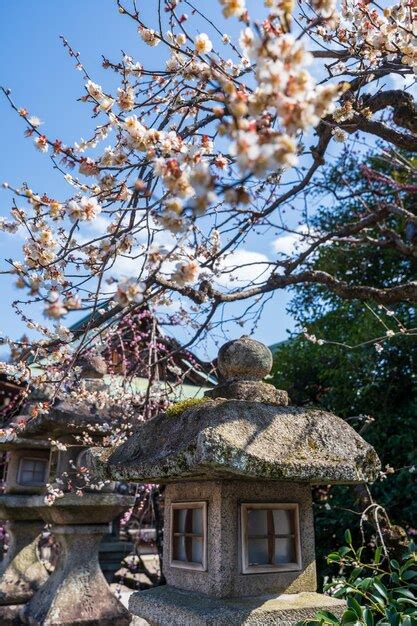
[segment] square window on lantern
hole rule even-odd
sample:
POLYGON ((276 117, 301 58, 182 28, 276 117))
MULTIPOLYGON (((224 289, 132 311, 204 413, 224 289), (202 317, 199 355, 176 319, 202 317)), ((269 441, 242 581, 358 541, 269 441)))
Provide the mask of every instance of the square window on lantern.
POLYGON ((171 566, 186 569, 205 571, 207 566, 207 560, 206 556, 207 548, 207 502, 176 502, 171 504, 171 566))
POLYGON ((43 459, 29 458, 21 458, 19 463, 18 476, 18 483, 23 486, 43 486, 46 480, 48 461, 43 459))
POLYGON ((243 574, 287 571, 301 570, 301 554, 298 504, 290 503, 243 503, 241 507, 241 546, 242 570, 243 574))

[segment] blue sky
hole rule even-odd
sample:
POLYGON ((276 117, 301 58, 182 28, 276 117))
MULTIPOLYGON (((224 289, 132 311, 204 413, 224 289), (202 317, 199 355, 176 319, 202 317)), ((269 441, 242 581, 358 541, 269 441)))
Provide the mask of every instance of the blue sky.
MULTIPOLYGON (((89 117, 89 109, 77 100, 83 93, 82 77, 64 49, 58 36, 64 35, 74 48, 81 53, 82 60, 96 82, 108 83, 110 74, 101 68, 101 53, 112 59, 119 59, 121 50, 143 62, 139 38, 132 22, 118 13, 114 0, 73 0, 66 2, 51 0, 38 0, 30 2, 13 2, 9 0, 0 3, 0 84, 10 89, 16 105, 26 107, 30 113, 39 117, 45 122, 44 129, 49 137, 60 137, 66 144, 88 136, 94 124, 89 117)), ((50 196, 64 198, 71 194, 60 174, 53 170, 49 158, 35 150, 31 141, 24 137, 25 124, 11 109, 5 98, 0 97, 2 128, 2 149, 0 153, 0 180, 18 186, 25 182, 39 193, 46 193, 50 196)), ((294 324, 284 310, 290 296, 280 290, 267 304, 255 336, 268 344, 284 339, 287 331, 294 324)), ((23 293, 13 288, 11 278, 0 274, 0 331, 14 338, 19 338, 25 329, 11 308, 10 303, 23 293)), ((18 258, 23 241, 19 236, 12 237, 0 233, 0 270, 5 268, 4 258, 18 258)), ((0 215, 7 215, 10 208, 11 193, 1 189, 0 215)), ((154 18, 155 0, 149 0, 142 10, 142 2, 138 3, 145 17, 154 18)), ((265 241, 252 240, 251 250, 265 252, 265 241)), ((231 336, 239 335, 248 330, 232 324, 229 329, 231 336)), ((157 63, 157 49, 146 48, 146 54, 151 54, 157 63)), ((77 313, 65 322, 77 321, 77 313)), ((228 21, 228 33, 235 28, 228 21)), ((209 356, 213 356, 214 347, 210 345, 209 356)), ((235 305, 235 311, 246 305, 235 305)))

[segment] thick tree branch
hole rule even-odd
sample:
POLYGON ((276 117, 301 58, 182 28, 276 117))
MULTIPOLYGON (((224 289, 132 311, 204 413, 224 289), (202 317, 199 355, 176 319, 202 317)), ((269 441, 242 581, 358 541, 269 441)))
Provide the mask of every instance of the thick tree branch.
POLYGON ((340 126, 350 134, 359 130, 381 138, 401 149, 412 152, 417 152, 417 136, 415 136, 399 132, 389 127, 385 124, 379 121, 369 120, 362 116, 357 115, 348 122, 340 126))
POLYGON ((216 290, 209 281, 202 281, 199 288, 180 287, 172 281, 158 277, 157 282, 166 288, 179 293, 188 297, 197 303, 203 303, 208 300, 212 300, 218 303, 236 302, 259 296, 283 288, 300 284, 314 284, 324 286, 337 295, 346 299, 372 300, 380 304, 391 305, 402 302, 417 303, 417 281, 390 287, 379 288, 366 285, 351 285, 347 282, 338 279, 326 272, 318 270, 306 270, 297 274, 287 275, 272 274, 270 278, 263 284, 237 291, 227 293, 216 290))
POLYGON ((417 106, 411 93, 406 92, 402 90, 390 90, 386 91, 382 91, 372 96, 367 96, 363 98, 364 103, 373 113, 388 107, 393 107, 393 119, 396 124, 411 131, 413 133, 417 133, 417 106))

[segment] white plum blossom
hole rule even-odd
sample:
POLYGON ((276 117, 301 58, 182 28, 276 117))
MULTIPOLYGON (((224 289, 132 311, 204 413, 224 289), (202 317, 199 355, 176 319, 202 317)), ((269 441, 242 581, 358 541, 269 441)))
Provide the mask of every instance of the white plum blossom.
POLYGON ((325 18, 328 18, 332 16, 336 10, 336 4, 335 0, 312 0, 311 3, 314 10, 325 18))
POLYGON ((213 49, 213 45, 211 41, 206 33, 200 33, 195 39, 195 49, 197 54, 204 54, 208 53, 213 49))
POLYGON ((171 277, 172 281, 176 283, 180 287, 190 284, 194 283, 198 278, 199 272, 199 263, 194 259, 190 259, 192 260, 183 261, 176 264, 175 269, 171 277))
POLYGON ((51 506, 54 504, 55 500, 64 497, 64 492, 55 484, 51 484, 47 483, 45 488, 46 494, 44 497, 44 501, 46 505, 51 506))
POLYGON ((160 40, 154 30, 142 27, 139 30, 140 35, 143 41, 148 45, 152 47, 153 47, 157 46, 160 42, 160 40))
POLYGON ((346 132, 347 131, 345 131, 339 127, 336 127, 332 129, 332 134, 335 140, 339 142, 344 142, 346 141, 348 136, 346 132))
POLYGON ((166 200, 163 206, 163 211, 159 218, 160 222, 169 230, 174 233, 180 233, 187 225, 183 215, 183 202, 181 198, 175 197, 171 197, 166 200))
POLYGON ((18 231, 19 225, 16 221, 9 221, 5 218, 4 217, 0 217, 0 231, 2 231, 10 233, 15 233, 18 231))
POLYGON ((141 76, 143 70, 143 66, 138 62, 134 62, 134 61, 131 56, 125 55, 123 58, 123 63, 124 61, 126 75, 132 74, 133 75, 137 77, 141 76))
POLYGON ((101 207, 95 197, 90 197, 84 196, 78 201, 72 200, 67 204, 66 209, 69 219, 73 222, 78 220, 83 221, 93 221, 101 212, 101 207))
POLYGON ((55 337, 63 341, 68 342, 72 340, 73 338, 73 333, 66 327, 61 324, 57 324, 54 329, 54 331, 55 337))
POLYGON ((130 84, 125 88, 118 88, 117 92, 118 92, 117 102, 119 107, 122 111, 130 111, 134 108, 135 100, 135 94, 132 86, 130 84))
POLYGON ((46 227, 39 232, 38 236, 27 240, 23 246, 23 251, 28 268, 37 268, 38 266, 45 267, 52 263, 56 258, 57 243, 54 237, 52 230, 46 227))
POLYGON ((88 80, 85 86, 86 86, 87 91, 91 97, 98 101, 100 101, 103 97, 104 99, 104 94, 100 85, 97 84, 90 80, 88 80))
POLYGON ((146 287, 145 283, 138 281, 132 278, 124 280, 118 283, 117 290, 115 296, 115 300, 119 305, 123 307, 127 306, 132 303, 139 304, 143 302, 144 292, 146 287))
POLYGON ((49 147, 47 139, 44 135, 39 135, 34 141, 35 147, 42 152, 46 153, 47 152, 49 147))
POLYGON ((245 0, 220 0, 220 3, 223 7, 223 14, 227 17, 235 17, 240 18, 245 13, 246 9, 245 0))
POLYGON ((88 80, 85 86, 88 93, 94 100, 98 102, 101 110, 108 111, 112 106, 115 101, 104 93, 101 86, 97 84, 90 80, 88 80))
POLYGON ((68 311, 63 302, 56 291, 51 291, 48 296, 48 303, 44 310, 44 316, 54 319, 58 319, 66 315, 68 311))
POLYGON ((175 37, 175 41, 178 46, 184 46, 187 40, 186 36, 184 33, 180 33, 175 37))
POLYGON ((37 127, 43 124, 44 122, 40 120, 40 118, 36 116, 30 116, 28 119, 29 124, 30 124, 35 127, 37 127))

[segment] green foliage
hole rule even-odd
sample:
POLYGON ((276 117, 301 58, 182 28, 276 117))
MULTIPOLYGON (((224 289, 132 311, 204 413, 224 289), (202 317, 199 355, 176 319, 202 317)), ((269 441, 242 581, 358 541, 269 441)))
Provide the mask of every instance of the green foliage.
POLYGON ((172 417, 177 417, 181 415, 184 411, 190 407, 194 406, 208 402, 209 398, 189 398, 184 400, 177 402, 169 406, 166 410, 166 414, 172 417))
MULTIPOLYGON (((417 327, 416 309, 406 304, 394 306, 388 315, 374 304, 355 301, 345 301, 317 286, 296 287, 289 311, 309 334, 332 343, 313 343, 296 334, 288 341, 279 345, 275 353, 272 381, 276 387, 287 390, 293 403, 301 405, 319 405, 348 420, 376 449, 384 467, 388 465, 396 470, 370 487, 372 497, 386 509, 392 522, 405 528, 412 536, 417 534, 417 500, 416 496, 417 474, 413 467, 416 462, 417 432, 415 425, 417 410, 417 344, 415 336, 399 334, 388 340, 386 330, 397 330, 396 317, 407 328, 417 327), (377 347, 370 340, 381 337, 377 347)), ((371 244, 357 248, 332 242, 317 254, 314 267, 356 284, 367 284, 381 287, 394 284, 399 277, 414 280, 417 275, 417 257, 402 258, 393 248, 378 248, 371 244)), ((330 573, 325 557, 337 545, 342 545, 344 528, 351 527, 354 541, 359 540, 359 519, 364 506, 360 489, 348 486, 321 487, 315 490, 315 516, 319 571, 323 576, 330 573)), ((345 160, 325 174, 322 187, 332 192, 333 204, 323 201, 313 226, 329 223, 346 223, 359 217, 365 203, 370 206, 376 201, 361 173, 359 159, 345 155, 345 160)), ((370 156, 366 164, 401 178, 401 173, 393 172, 389 164, 370 156)), ((415 198, 411 192, 401 192, 401 203, 415 213, 415 198)), ((380 184, 379 193, 388 201, 395 201, 396 193, 380 184)), ((403 236, 404 224, 399 220, 392 220, 391 227, 403 236)), ((376 234, 370 229, 370 240, 376 234)))
POLYGON ((308 620, 299 623, 299 626, 337 625, 348 626, 415 626, 417 622, 417 557, 416 546, 412 545, 400 561, 385 557, 381 545, 375 549, 370 560, 363 559, 364 548, 355 549, 352 543, 350 531, 345 532, 346 545, 328 555, 327 559, 330 564, 336 565, 343 574, 325 586, 325 590, 334 597, 347 600, 347 608, 340 619, 329 611, 319 611, 313 620, 308 620))

